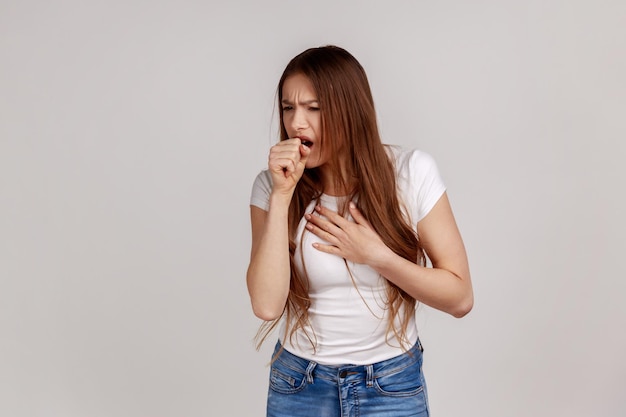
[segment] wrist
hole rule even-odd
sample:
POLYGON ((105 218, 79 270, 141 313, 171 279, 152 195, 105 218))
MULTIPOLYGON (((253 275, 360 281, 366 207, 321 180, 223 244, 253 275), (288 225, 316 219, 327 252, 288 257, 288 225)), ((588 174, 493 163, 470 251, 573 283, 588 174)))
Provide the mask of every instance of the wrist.
POLYGON ((376 255, 371 258, 370 265, 371 267, 380 273, 384 271, 388 271, 390 266, 396 261, 399 256, 388 247, 384 244, 383 247, 380 251, 375 251, 376 255))
POLYGON ((288 208, 290 204, 293 193, 292 192, 286 193, 277 192, 273 191, 270 195, 269 201, 270 209, 275 208, 288 208))

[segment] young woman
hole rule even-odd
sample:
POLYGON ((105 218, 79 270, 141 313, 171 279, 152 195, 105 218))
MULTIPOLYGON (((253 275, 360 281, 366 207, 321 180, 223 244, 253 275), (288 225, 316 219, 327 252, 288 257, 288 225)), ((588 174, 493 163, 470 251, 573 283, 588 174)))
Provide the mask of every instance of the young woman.
POLYGON ((259 333, 260 344, 277 325, 281 328, 271 364, 267 410, 268 417, 375 416, 429 416, 426 387, 422 371, 422 349, 415 322, 415 305, 422 303, 460 318, 472 310, 473 294, 465 249, 435 162, 427 153, 382 144, 378 131, 373 100, 366 74, 357 60, 345 50, 334 45, 305 50, 289 62, 277 86, 281 128, 280 141, 270 149, 268 168, 256 176, 251 195, 252 249, 246 280, 254 313, 265 322, 259 333))

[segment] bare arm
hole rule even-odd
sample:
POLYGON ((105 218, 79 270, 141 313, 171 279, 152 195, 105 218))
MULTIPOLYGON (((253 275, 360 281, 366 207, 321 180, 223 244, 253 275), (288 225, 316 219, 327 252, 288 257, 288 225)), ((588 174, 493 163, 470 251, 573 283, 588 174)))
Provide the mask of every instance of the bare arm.
POLYGON ((289 139, 274 146, 270 152, 269 163, 269 169, 272 175, 273 185, 268 212, 255 206, 251 206, 251 218, 252 240, 250 261, 247 272, 247 285, 253 310, 256 316, 264 320, 272 320, 280 316, 284 309, 289 291, 290 277, 289 243, 288 232, 288 208, 297 182, 301 178, 309 151, 298 139, 289 139))
POLYGON ((446 193, 445 192, 426 217, 418 223, 419 236, 423 247, 433 264, 433 268, 423 267, 401 257, 386 246, 355 206, 349 210, 356 222, 351 222, 336 213, 324 208, 318 210, 328 221, 319 216, 307 216, 308 223, 307 228, 330 243, 330 245, 314 245, 317 249, 340 256, 355 262, 369 265, 387 279, 397 285, 418 301, 457 317, 462 317, 470 311, 473 305, 473 293, 467 257, 463 242, 455 221, 446 193))
POLYGON ((250 262, 247 272, 247 284, 253 310, 256 316, 264 320, 271 320, 279 316, 282 312, 286 302, 289 289, 290 272, 287 224, 287 206, 276 204, 267 212, 255 206, 251 206, 252 246, 250 262))
POLYGON ((473 293, 467 256, 464 245, 450 206, 447 195, 445 192, 428 215, 418 223, 418 230, 422 245, 432 263, 432 268, 422 267, 403 258, 390 251, 385 251, 386 255, 375 261, 373 268, 418 300, 432 307, 450 314, 456 317, 463 317, 473 308, 473 293))

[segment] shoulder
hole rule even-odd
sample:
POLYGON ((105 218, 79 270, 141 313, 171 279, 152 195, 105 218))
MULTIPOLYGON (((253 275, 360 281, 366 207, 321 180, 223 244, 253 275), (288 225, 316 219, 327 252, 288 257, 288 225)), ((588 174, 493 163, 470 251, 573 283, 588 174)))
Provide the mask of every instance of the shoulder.
POLYGON ((267 188, 271 190, 273 184, 272 180, 271 175, 268 169, 264 169, 258 173, 254 180, 253 187, 258 187, 267 188))
POLYGON ((254 180, 251 193, 250 200, 250 204, 261 208, 268 211, 269 205, 269 196, 271 192, 273 185, 272 179, 269 170, 265 169, 258 173, 254 180))
POLYGON ((396 146, 388 146, 388 151, 395 167, 399 197, 405 204, 410 218, 416 223, 425 217, 445 191, 445 184, 440 174, 435 160, 429 153, 416 149, 406 149, 396 146))
POLYGON ((388 145, 387 150, 394 164, 396 172, 399 178, 413 179, 413 180, 431 175, 434 171, 438 173, 437 165, 435 160, 432 155, 422 150, 413 148, 409 149, 394 145, 388 145))

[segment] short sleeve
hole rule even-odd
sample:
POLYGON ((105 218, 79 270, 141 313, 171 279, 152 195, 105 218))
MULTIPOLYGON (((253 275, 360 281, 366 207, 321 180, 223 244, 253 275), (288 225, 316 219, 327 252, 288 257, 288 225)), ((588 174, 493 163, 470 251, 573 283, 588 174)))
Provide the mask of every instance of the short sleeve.
POLYGON ((396 151, 396 168, 398 177, 398 189, 400 198, 405 204, 412 223, 416 224, 427 215, 444 193, 446 189, 445 185, 434 158, 428 153, 418 150, 412 150, 408 151, 396 151))
POLYGON ((271 177, 268 170, 264 170, 259 173, 255 179, 252 187, 250 199, 250 204, 258 207, 266 211, 270 210, 269 209, 269 197, 271 193, 273 183, 271 177))

